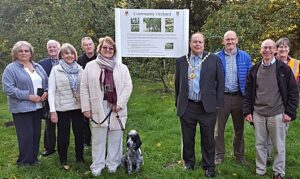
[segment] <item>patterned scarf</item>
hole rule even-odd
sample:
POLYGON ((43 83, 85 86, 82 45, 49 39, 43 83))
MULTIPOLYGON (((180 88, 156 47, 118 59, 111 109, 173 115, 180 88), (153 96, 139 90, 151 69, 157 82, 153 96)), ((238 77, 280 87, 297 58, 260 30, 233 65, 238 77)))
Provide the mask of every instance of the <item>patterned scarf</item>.
POLYGON ((104 100, 107 100, 109 105, 112 110, 115 105, 116 105, 117 101, 117 97, 116 90, 113 77, 113 70, 115 66, 115 57, 113 57, 110 59, 108 59, 99 54, 96 59, 96 61, 99 65, 101 67, 100 78, 100 88, 103 92, 104 90, 104 100))
POLYGON ((71 64, 67 64, 64 60, 60 60, 59 63, 67 75, 69 82, 73 95, 76 99, 77 101, 77 97, 79 94, 79 80, 78 75, 79 69, 76 61, 75 61, 71 64))

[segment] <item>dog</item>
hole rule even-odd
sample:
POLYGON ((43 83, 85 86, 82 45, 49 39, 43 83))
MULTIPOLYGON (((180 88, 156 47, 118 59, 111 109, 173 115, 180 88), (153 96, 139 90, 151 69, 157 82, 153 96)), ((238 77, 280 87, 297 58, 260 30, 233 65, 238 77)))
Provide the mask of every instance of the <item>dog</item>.
POLYGON ((136 130, 132 130, 128 133, 127 138, 127 143, 126 141, 127 148, 126 152, 123 158, 123 164, 128 173, 128 174, 132 174, 134 172, 139 172, 141 167, 143 164, 143 160, 142 156, 141 149, 142 142, 136 130))

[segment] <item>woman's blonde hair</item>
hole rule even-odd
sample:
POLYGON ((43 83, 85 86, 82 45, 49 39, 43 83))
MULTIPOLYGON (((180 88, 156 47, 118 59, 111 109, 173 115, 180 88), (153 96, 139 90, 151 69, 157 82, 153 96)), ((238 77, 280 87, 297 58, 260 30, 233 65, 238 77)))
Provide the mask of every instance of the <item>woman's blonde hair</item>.
POLYGON ((59 56, 60 60, 62 58, 62 54, 67 53, 69 51, 73 54, 75 55, 75 60, 76 62, 78 57, 77 52, 73 45, 72 45, 68 43, 64 43, 64 45, 63 43, 59 51, 59 56))
POLYGON ((22 46, 24 46, 28 47, 31 54, 30 62, 32 60, 33 60, 35 55, 34 54, 34 50, 32 46, 29 42, 25 41, 18 41, 18 42, 14 44, 13 48, 11 50, 12 61, 15 61, 17 58, 17 54, 19 50, 20 50, 22 46))
POLYGON ((99 45, 97 47, 97 52, 100 53, 103 43, 104 42, 105 42, 113 46, 114 50, 114 56, 115 56, 117 52, 116 45, 114 41, 111 37, 107 36, 100 38, 99 41, 99 45))

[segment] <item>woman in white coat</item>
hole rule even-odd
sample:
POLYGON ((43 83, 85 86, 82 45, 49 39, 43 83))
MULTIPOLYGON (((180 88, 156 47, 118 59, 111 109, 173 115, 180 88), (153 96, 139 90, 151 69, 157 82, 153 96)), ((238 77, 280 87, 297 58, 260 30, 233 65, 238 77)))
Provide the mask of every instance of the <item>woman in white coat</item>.
POLYGON ((71 44, 65 43, 60 49, 59 54, 60 60, 58 65, 52 68, 51 73, 49 77, 49 96, 48 98, 51 116, 51 120, 53 123, 57 123, 58 133, 57 139, 58 147, 58 151, 60 162, 65 170, 69 170, 71 168, 68 164, 68 149, 70 137, 70 129, 72 123, 72 127, 75 140, 75 148, 76 162, 80 163, 84 162, 83 151, 84 146, 83 143, 83 129, 84 122, 82 118, 79 91, 80 82, 83 69, 78 65, 76 61, 77 57, 77 53, 75 49, 71 44))
POLYGON ((126 65, 116 62, 115 56, 116 54, 116 49, 115 42, 108 36, 99 39, 99 44, 97 48, 98 55, 96 59, 87 64, 84 70, 80 87, 81 105, 84 116, 90 120, 92 139, 92 158, 93 162, 90 168, 94 176, 100 175, 102 170, 107 167, 109 173, 114 173, 119 165, 121 164, 122 154, 122 146, 123 130, 124 130, 127 118, 127 104, 132 91, 132 83, 129 71, 126 65))

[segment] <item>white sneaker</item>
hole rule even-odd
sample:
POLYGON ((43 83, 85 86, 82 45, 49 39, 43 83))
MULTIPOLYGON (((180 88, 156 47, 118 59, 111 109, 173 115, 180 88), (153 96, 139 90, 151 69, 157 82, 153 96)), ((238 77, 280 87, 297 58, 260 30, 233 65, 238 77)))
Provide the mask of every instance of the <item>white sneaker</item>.
POLYGON ((101 174, 101 170, 97 171, 92 171, 92 175, 95 176, 100 176, 101 174))

